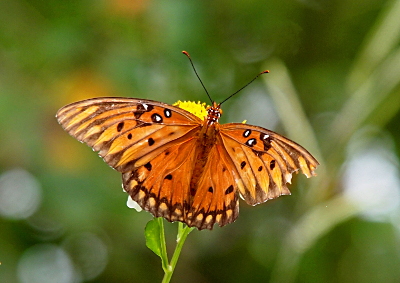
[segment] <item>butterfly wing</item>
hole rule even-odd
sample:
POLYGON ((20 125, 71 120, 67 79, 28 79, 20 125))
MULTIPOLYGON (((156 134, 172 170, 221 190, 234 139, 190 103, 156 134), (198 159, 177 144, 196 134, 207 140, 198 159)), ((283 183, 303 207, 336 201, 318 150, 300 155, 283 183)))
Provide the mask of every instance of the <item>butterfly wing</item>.
POLYGON ((193 172, 193 167, 195 163, 195 151, 197 143, 197 138, 191 138, 181 142, 175 143, 155 158, 134 171, 123 173, 123 186, 126 192, 145 210, 150 212, 156 217, 163 217, 170 221, 177 221, 186 222, 186 213, 190 204, 190 183, 193 172))
POLYGON ((238 123, 221 124, 220 134, 224 147, 229 155, 234 165, 235 171, 240 177, 240 181, 238 187, 239 192, 246 202, 251 205, 255 205, 280 196, 291 194, 285 183, 291 183, 292 173, 296 172, 300 169, 308 177, 315 176, 314 170, 319 164, 317 160, 305 149, 296 143, 272 131, 260 127, 238 123))
POLYGON ((130 98, 102 97, 81 101, 67 105, 59 110, 56 117, 62 126, 70 135, 92 147, 111 167, 123 173, 135 170, 151 161, 174 144, 195 137, 200 129, 202 121, 194 115, 182 109, 156 101, 130 98))
POLYGON ((236 173, 232 163, 220 139, 217 138, 216 144, 212 147, 201 175, 193 193, 194 195, 187 213, 187 225, 194 226, 200 229, 212 229, 215 222, 221 227, 227 224, 234 222, 238 216, 239 212, 238 192, 236 188, 236 181, 240 182, 239 177, 236 173))

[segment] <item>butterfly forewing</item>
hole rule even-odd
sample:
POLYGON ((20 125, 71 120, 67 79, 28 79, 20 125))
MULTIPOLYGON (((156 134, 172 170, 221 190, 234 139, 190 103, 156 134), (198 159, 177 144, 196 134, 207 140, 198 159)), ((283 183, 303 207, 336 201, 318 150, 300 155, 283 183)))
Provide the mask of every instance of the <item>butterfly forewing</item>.
POLYGON ((245 192, 240 192, 243 197, 249 204, 253 205, 284 195, 291 194, 286 185, 291 180, 291 174, 300 169, 308 177, 315 175, 314 170, 318 164, 317 160, 302 147, 296 143, 276 133, 260 127, 245 124, 233 123, 221 125, 220 131, 222 140, 245 186, 245 192))
POLYGON ((147 159, 153 158, 169 147, 169 143, 183 138, 188 139, 196 134, 201 125, 201 120, 194 115, 177 107, 155 101, 129 98, 97 98, 74 103, 61 108, 57 114, 57 119, 67 132, 79 140, 86 143, 99 153, 109 165, 121 172, 127 172, 143 164, 143 157, 147 155, 147 159), (142 163, 135 163, 142 158, 142 163))

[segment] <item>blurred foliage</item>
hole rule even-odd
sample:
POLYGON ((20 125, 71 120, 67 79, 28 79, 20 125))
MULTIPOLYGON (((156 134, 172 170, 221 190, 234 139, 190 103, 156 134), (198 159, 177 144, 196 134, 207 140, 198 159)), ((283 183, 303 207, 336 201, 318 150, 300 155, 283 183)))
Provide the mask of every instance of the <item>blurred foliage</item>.
MULTIPOLYGON (((192 1, 135 0, 71 1, 5 0, 0 3, 0 282, 159 282, 162 276, 159 259, 145 246, 144 229, 151 216, 145 212, 138 213, 125 206, 127 195, 121 192, 119 173, 112 170, 87 147, 77 142, 61 129, 54 117, 59 107, 76 100, 100 96, 141 97, 170 103, 186 99, 208 101, 181 50, 189 51, 203 80, 214 99, 219 102, 266 68, 271 71, 225 104, 222 122, 239 122, 243 121, 275 130, 300 143, 314 154, 321 163, 317 178, 307 179, 302 175, 295 176, 291 195, 251 208, 242 202, 240 216, 235 223, 209 231, 192 231, 186 242, 172 282, 398 282, 400 259, 399 209, 400 87, 400 1, 368 0, 330 1, 314 0, 292 1, 246 1, 242 0, 192 1)), ((166 223, 169 240, 174 241, 178 225, 166 223)))

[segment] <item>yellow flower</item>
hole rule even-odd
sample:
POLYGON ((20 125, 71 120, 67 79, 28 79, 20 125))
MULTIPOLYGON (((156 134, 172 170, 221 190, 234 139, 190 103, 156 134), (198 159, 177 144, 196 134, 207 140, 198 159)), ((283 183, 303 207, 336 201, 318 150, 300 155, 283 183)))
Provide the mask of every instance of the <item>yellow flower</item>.
POLYGON ((183 109, 195 115, 201 119, 204 119, 207 115, 207 113, 206 108, 209 107, 205 104, 207 103, 202 103, 199 101, 196 103, 192 101, 180 101, 180 100, 173 104, 173 105, 183 109))

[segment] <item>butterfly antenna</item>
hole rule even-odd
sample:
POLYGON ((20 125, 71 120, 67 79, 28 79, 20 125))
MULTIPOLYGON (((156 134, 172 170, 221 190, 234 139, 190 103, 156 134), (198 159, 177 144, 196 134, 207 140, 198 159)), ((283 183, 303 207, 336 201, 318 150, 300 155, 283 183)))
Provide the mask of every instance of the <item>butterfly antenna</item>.
POLYGON ((182 51, 183 54, 187 56, 191 64, 194 71, 202 86, 205 91, 211 102, 212 104, 213 102, 213 101, 208 92, 200 77, 197 72, 194 65, 188 52, 186 51, 182 51))
POLYGON ((233 96, 238 93, 249 85, 261 75, 267 73, 269 73, 269 70, 266 70, 260 73, 256 76, 249 82, 238 90, 224 100, 220 103, 218 104, 220 105, 229 99, 233 96))

